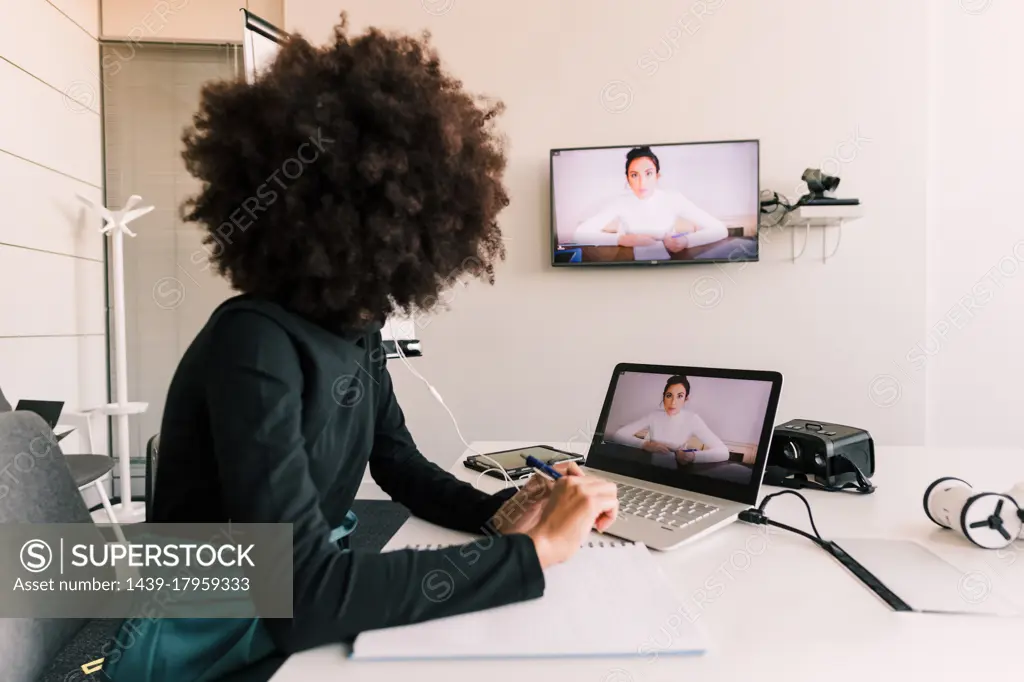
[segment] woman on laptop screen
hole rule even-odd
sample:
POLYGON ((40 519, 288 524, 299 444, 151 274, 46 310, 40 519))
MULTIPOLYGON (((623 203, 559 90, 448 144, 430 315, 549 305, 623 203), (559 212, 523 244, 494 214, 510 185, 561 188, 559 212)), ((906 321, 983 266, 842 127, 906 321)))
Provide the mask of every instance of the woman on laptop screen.
POLYGON ((684 407, 690 396, 690 383, 687 377, 677 375, 668 378, 662 393, 661 407, 639 419, 632 421, 614 432, 612 439, 622 444, 643 449, 651 454, 653 465, 675 468, 693 463, 705 463, 727 461, 730 456, 727 446, 707 425, 699 415, 684 407), (704 445, 703 449, 692 448, 688 443, 694 436, 704 445))

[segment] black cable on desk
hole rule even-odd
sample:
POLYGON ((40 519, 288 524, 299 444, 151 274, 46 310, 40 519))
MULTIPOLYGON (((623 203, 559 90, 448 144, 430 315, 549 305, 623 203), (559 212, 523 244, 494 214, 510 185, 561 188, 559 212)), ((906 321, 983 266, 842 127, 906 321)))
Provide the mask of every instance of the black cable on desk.
POLYGON ((745 510, 738 515, 739 519, 748 523, 772 526, 798 534, 812 541, 827 552, 884 601, 895 611, 913 611, 913 609, 897 595, 889 589, 869 571, 838 545, 834 542, 823 540, 816 527, 810 505, 807 499, 799 493, 791 490, 785 490, 766 496, 758 507, 745 510), (804 503, 814 535, 793 527, 769 519, 763 511, 770 499, 785 494, 791 494, 797 496, 804 503))
POLYGON ((784 490, 766 496, 759 505, 758 510, 763 513, 766 506, 769 501, 774 498, 781 495, 790 494, 797 496, 803 502, 808 514, 810 524, 815 536, 819 541, 823 541, 821 536, 816 527, 808 500, 803 495, 791 490, 784 490))

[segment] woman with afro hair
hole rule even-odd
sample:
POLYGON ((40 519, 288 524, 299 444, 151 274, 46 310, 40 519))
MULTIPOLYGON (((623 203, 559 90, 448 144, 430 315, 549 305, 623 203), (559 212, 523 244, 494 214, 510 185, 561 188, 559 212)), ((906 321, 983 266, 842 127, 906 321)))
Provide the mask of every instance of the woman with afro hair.
POLYGON ((497 216, 509 201, 501 180, 506 163, 502 141, 492 127, 503 106, 470 95, 442 67, 426 36, 415 38, 372 30, 352 38, 344 14, 329 45, 318 47, 291 35, 268 70, 254 82, 219 82, 206 85, 193 124, 184 136, 184 160, 202 188, 184 207, 184 218, 201 226, 211 264, 239 292, 216 309, 184 354, 169 387, 162 419, 159 466, 150 508, 153 523, 292 523, 292 617, 131 620, 122 625, 119 650, 108 654, 104 672, 116 682, 266 679, 289 654, 326 644, 350 642, 363 631, 409 624, 536 598, 544 591, 544 569, 569 558, 592 528, 606 529, 617 513, 616 488, 566 463, 557 482, 537 476, 525 487, 487 496, 422 457, 410 435, 384 360, 380 330, 387 315, 431 310, 443 290, 467 275, 493 282, 495 263, 505 257, 497 216), (356 521, 349 510, 367 467, 377 485, 414 515, 445 527, 487 536, 470 546, 377 554, 349 550, 348 537, 356 521), (427 580, 458 565, 459 586, 441 599, 429 593, 427 580))

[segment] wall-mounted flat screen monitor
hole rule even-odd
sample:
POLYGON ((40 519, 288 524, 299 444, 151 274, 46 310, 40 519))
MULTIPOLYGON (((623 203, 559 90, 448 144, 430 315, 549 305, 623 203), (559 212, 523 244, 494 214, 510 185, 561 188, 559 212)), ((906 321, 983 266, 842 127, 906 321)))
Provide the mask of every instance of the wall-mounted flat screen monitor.
POLYGON ((688 264, 715 262, 750 262, 758 260, 759 176, 759 142, 755 140, 720 141, 554 149, 550 151, 552 265, 565 267, 688 264))

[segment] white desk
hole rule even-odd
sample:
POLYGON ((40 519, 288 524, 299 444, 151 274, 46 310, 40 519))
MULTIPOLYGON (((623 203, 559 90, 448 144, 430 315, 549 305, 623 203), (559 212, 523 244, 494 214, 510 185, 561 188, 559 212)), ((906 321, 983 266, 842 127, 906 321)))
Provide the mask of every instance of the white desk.
MULTIPOLYGON (((383 663, 346 661, 342 646, 323 647, 291 657, 272 682, 391 680, 516 682, 553 679, 604 682, 642 682, 647 680, 747 682, 755 680, 880 682, 907 679, 964 681, 1011 674, 1020 669, 1024 644, 1024 618, 894 613, 825 552, 805 539, 784 531, 737 522, 693 544, 655 556, 691 612, 710 635, 710 652, 700 657, 641 656, 636 658, 383 663)), ((878 448, 877 492, 867 496, 804 491, 812 506, 818 528, 824 538, 887 537, 919 540, 964 571, 964 599, 983 599, 986 583, 1024 599, 1024 541, 999 552, 972 548, 965 540, 935 526, 924 514, 921 496, 929 483, 942 475, 960 476, 982 490, 1004 491, 1024 478, 1024 450, 947 450, 904 447, 878 448)), ((441 542, 462 536, 410 518, 385 549, 422 542, 441 542)), ((809 531, 803 504, 792 495, 773 499, 766 508, 771 518, 809 531)), ((478 475, 457 462, 451 471, 491 492, 502 487, 502 482, 478 475)), ((482 453, 534 444, 527 442, 476 442, 472 447, 482 453)), ((668 625, 652 622, 648 652, 672 634, 668 625)), ((542 622, 534 633, 509 633, 510 637, 544 636, 542 622)), ((763 495, 780 490, 765 487, 763 495)))

